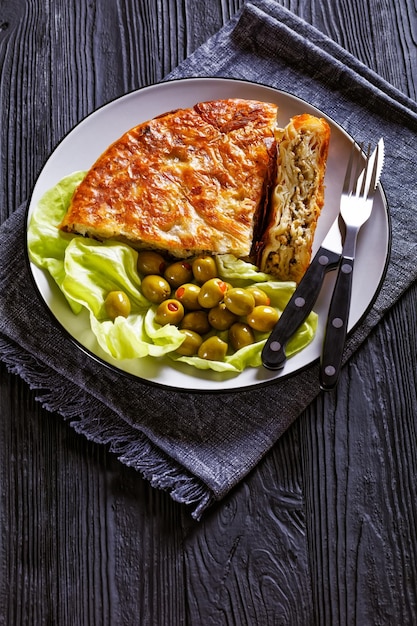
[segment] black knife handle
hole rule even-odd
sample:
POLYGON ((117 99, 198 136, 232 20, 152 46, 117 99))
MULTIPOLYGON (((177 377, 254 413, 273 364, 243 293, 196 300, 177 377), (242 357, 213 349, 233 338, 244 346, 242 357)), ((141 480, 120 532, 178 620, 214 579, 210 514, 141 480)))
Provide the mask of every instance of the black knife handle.
POLYGON ((350 307, 352 282, 354 261, 350 258, 342 258, 329 309, 328 317, 321 360, 320 375, 320 385, 322 389, 328 391, 334 388, 337 384, 341 368, 343 351, 346 339, 350 307))
POLYGON ((329 270, 336 269, 341 256, 321 246, 315 256, 271 333, 262 351, 262 362, 267 369, 278 370, 284 367, 286 359, 285 347, 288 341, 306 319, 312 310, 316 301, 323 283, 325 275, 329 270))

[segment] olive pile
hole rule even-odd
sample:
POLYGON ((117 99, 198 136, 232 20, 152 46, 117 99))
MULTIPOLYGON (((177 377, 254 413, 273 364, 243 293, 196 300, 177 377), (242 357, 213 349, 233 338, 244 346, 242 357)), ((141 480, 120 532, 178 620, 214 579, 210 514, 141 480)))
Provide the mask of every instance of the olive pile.
MULTIPOLYGON (((278 312, 270 304, 270 298, 265 292, 254 286, 243 288, 235 287, 218 277, 217 267, 214 257, 207 255, 197 257, 190 261, 180 260, 168 264, 160 254, 154 251, 140 251, 138 255, 137 268, 141 278, 142 293, 152 304, 156 305, 155 322, 162 325, 174 323, 186 337, 176 352, 181 355, 191 356, 197 355, 202 358, 212 360, 223 360, 229 348, 235 351, 256 341, 254 331, 270 332, 278 320, 278 312), (221 337, 215 332, 221 330, 221 337)), ((107 297, 105 303, 107 314, 113 319, 118 315, 128 316, 130 309, 129 298, 122 292, 110 292, 107 297)))

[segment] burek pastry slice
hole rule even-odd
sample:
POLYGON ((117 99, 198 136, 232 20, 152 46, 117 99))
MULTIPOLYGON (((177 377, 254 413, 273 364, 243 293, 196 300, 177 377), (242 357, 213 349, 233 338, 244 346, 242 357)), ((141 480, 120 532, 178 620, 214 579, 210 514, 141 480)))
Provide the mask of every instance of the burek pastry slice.
POLYGON ((286 127, 277 131, 278 154, 276 179, 270 201, 269 219, 257 250, 257 264, 261 270, 272 275, 281 280, 291 280, 298 283, 306 271, 311 259, 313 241, 318 219, 324 203, 324 182, 330 138, 330 128, 326 120, 307 114, 293 116, 286 127))
POLYGON ((99 240, 112 239, 125 242, 136 248, 159 249, 174 257, 185 258, 201 253, 230 254, 242 258, 249 257, 253 244, 259 237, 259 225, 265 221, 270 186, 276 175, 276 123, 278 107, 274 104, 242 99, 227 99, 198 103, 193 107, 172 111, 140 124, 128 131, 111 145, 96 161, 76 190, 66 214, 59 228, 66 232, 92 237, 99 240))

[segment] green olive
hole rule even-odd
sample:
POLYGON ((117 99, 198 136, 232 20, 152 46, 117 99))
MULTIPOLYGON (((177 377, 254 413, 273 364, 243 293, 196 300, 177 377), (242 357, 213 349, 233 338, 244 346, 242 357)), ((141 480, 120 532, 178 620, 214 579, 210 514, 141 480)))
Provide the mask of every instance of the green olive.
POLYGON ((185 283, 180 286, 176 289, 175 296, 183 305, 186 309, 191 310, 197 310, 201 308, 199 303, 198 298, 200 291, 200 286, 193 283, 185 283))
POLYGON ((246 346, 253 344, 255 340, 254 334, 252 328, 247 324, 241 322, 237 322, 230 327, 228 335, 229 342, 232 348, 236 351, 246 346))
POLYGON ((218 278, 212 278, 205 282, 201 287, 200 292, 198 297, 198 301, 201 307, 206 308, 211 308, 217 305, 221 301, 223 300, 227 287, 225 282, 218 278))
POLYGON ((208 319, 210 324, 214 329, 222 331, 229 329, 232 324, 238 320, 237 316, 230 311, 226 306, 224 302, 220 302, 217 306, 213 307, 208 313, 208 319))
POLYGON ((162 325, 171 324, 176 325, 180 323, 184 316, 184 309, 181 303, 174 299, 167 299, 160 303, 155 313, 155 322, 162 325))
POLYGON ((112 291, 108 293, 108 294, 104 302, 106 312, 109 318, 113 320, 119 316, 126 317, 130 314, 131 308, 130 300, 124 291, 112 291))
POLYGON ((247 317, 247 323, 255 330, 262 332, 269 332, 273 329, 276 324, 278 320, 279 315, 276 309, 270 306, 264 305, 259 305, 254 307, 254 308, 251 312, 247 317))
POLYGON ((208 316, 206 311, 199 310, 197 311, 190 311, 185 314, 180 325, 180 329, 185 329, 192 330, 201 335, 206 334, 211 328, 208 320, 208 316))
POLYGON ((157 275, 146 275, 142 280, 141 285, 141 289, 144 296, 151 302, 155 304, 158 304, 169 297, 171 293, 171 288, 169 284, 166 279, 161 276, 157 275))
POLYGON ((221 339, 216 334, 203 341, 198 350, 198 356, 203 359, 219 361, 223 360, 226 355, 228 347, 228 344, 221 339))
POLYGON ((164 272, 164 277, 174 289, 178 287, 184 283, 192 281, 193 276, 191 264, 186 261, 177 261, 167 266, 164 272))
POLYGON ((184 334, 185 338, 182 344, 177 348, 176 352, 184 356, 192 356, 196 355, 201 344, 203 340, 201 336, 197 333, 191 330, 187 329, 181 329, 180 332, 184 334))
POLYGON ((137 264, 137 268, 139 273, 143 275, 149 275, 153 274, 158 275, 162 275, 164 272, 166 267, 166 263, 163 257, 158 253, 154 251, 149 250, 145 250, 138 253, 137 264))
POLYGON ((199 284, 203 284, 208 280, 217 276, 217 266, 215 260, 212 256, 207 255, 203 255, 198 257, 193 260, 192 265, 192 269, 193 275, 195 279, 199 284))
POLYGON ((251 292, 254 297, 255 301, 255 306, 262 305, 270 305, 270 298, 267 293, 258 287, 256 286, 250 286, 246 288, 251 292))
POLYGON ((224 300, 227 308, 233 313, 239 316, 243 316, 247 315, 251 312, 255 305, 255 299, 250 291, 242 288, 232 288, 226 292, 224 300))

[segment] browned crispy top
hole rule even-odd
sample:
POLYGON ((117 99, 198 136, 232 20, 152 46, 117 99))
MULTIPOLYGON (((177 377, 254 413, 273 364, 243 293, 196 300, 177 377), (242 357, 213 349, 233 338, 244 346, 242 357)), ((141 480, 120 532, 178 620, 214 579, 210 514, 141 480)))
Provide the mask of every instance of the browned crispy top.
POLYGON ((70 207, 60 227, 64 230, 100 238, 114 238, 127 241, 138 247, 154 247, 164 249, 177 256, 184 256, 205 250, 215 253, 232 253, 239 257, 249 255, 257 219, 265 200, 265 182, 274 163, 276 146, 274 135, 277 112, 276 105, 254 101, 232 99, 199 103, 192 108, 172 111, 132 128, 113 144, 100 156, 74 194, 70 207))

